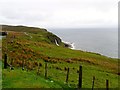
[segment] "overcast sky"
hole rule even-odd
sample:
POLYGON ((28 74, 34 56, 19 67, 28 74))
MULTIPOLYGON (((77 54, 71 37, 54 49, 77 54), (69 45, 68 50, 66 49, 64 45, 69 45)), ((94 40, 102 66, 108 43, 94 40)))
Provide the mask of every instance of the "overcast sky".
POLYGON ((70 28, 93 27, 117 27, 118 23, 118 0, 0 0, 0 24, 22 25, 34 26, 48 28, 70 28))

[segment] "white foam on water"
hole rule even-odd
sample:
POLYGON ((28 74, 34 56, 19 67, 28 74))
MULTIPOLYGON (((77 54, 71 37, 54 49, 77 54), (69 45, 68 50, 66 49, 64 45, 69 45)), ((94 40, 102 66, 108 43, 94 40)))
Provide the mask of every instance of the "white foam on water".
POLYGON ((68 42, 64 41, 62 41, 62 42, 67 44, 71 46, 68 48, 72 49, 75 49, 75 43, 68 42))

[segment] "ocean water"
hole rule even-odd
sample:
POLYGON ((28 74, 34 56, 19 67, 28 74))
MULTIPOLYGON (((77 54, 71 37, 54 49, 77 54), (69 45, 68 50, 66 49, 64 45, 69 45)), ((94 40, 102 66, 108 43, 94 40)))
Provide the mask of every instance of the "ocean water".
POLYGON ((64 42, 69 42, 74 44, 75 49, 80 50, 91 52, 94 52, 99 53, 106 56, 114 58, 118 58, 118 29, 116 28, 82 28, 78 29, 49 29, 47 30, 55 34, 61 38, 64 42))

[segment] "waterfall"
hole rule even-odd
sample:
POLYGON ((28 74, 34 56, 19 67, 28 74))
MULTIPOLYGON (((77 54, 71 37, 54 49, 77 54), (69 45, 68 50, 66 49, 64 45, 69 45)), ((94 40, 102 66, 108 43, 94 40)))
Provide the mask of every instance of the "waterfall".
POLYGON ((59 45, 56 39, 55 38, 55 43, 58 47, 59 45))

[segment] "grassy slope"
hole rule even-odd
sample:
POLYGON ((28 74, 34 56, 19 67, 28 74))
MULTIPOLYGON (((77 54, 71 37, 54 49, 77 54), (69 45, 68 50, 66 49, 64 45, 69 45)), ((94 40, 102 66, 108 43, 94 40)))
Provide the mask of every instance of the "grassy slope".
POLYGON ((3 52, 7 51, 5 47, 7 41, 8 52, 7 52, 9 57, 9 62, 10 64, 12 58, 13 60, 13 66, 15 66, 16 67, 14 71, 10 71, 9 69, 5 70, 3 68, 3 87, 50 87, 54 88, 62 87, 66 88, 71 87, 77 87, 78 81, 78 76, 77 72, 79 65, 83 65, 83 87, 85 88, 89 88, 91 87, 92 79, 93 76, 96 76, 95 87, 96 88, 104 88, 105 86, 105 80, 108 79, 110 80, 110 88, 114 88, 118 87, 118 77, 117 73, 118 69, 117 64, 117 59, 109 58, 95 53, 91 53, 85 52, 78 50, 73 50, 63 47, 63 43, 59 43, 62 45, 58 46, 57 46, 52 42, 51 38, 46 38, 47 35, 52 35, 46 31, 47 30, 35 28, 19 27, 19 29, 15 27, 12 27, 12 29, 7 27, 2 30, 8 30, 9 32, 8 37, 7 35, 7 40, 5 38, 3 41, 3 52), (27 71, 21 71, 20 67, 21 65, 21 61, 29 62, 29 67, 32 68, 34 67, 34 70, 26 72, 27 71), (44 76, 44 64, 46 60, 48 63, 48 78, 54 81, 53 83, 49 82, 46 82, 46 81, 43 76, 44 76), (66 67, 70 67, 70 74, 69 85, 64 85, 66 75, 66 71, 63 69, 66 67), (40 76, 36 76, 37 68, 39 67, 33 65, 35 62, 43 64, 40 68, 40 76), (11 37, 15 36, 15 38, 14 39, 11 37), (26 85, 22 83, 26 82, 26 85), (19 84, 15 83, 19 81, 19 84), (27 35, 24 33, 26 31, 27 35), (15 77, 13 76, 18 75, 15 77))
POLYGON ((58 84, 54 82, 50 82, 52 81, 48 79, 49 80, 44 79, 41 75, 41 77, 35 74, 32 74, 35 72, 30 71, 32 72, 23 71, 20 69, 16 69, 12 71, 8 70, 4 70, 3 75, 3 86, 5 86, 7 88, 40 88, 38 87, 45 88, 56 88, 54 87, 59 88, 60 88, 62 87, 58 84))

